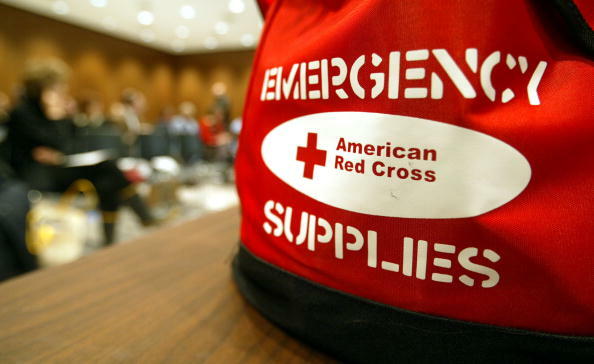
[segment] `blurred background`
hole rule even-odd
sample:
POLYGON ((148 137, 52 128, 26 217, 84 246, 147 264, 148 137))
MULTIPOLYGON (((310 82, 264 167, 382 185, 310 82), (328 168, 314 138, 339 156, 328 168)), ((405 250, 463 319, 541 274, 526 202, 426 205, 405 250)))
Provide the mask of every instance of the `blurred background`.
POLYGON ((254 53, 262 28, 262 19, 254 0, 0 0, 0 281, 39 268, 67 263, 110 245, 127 243, 154 230, 236 205, 238 201, 234 185, 233 163, 241 124, 241 115, 254 53))

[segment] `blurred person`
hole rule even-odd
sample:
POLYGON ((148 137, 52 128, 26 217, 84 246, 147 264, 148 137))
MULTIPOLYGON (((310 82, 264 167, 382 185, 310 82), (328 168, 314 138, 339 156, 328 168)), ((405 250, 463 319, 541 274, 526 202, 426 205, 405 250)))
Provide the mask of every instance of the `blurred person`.
POLYGON ((175 115, 175 109, 174 107, 170 105, 166 105, 166 106, 162 108, 159 114, 157 121, 157 127, 159 128, 163 128, 168 129, 169 127, 169 123, 171 122, 175 115))
POLYGON ((130 144, 125 142, 126 139, 129 139, 128 134, 128 127, 126 126, 125 115, 125 106, 119 101, 111 103, 108 109, 104 126, 108 130, 117 133, 120 141, 123 148, 118 148, 119 150, 124 149, 121 154, 125 156, 128 156, 130 152, 130 144))
MULTIPOLYGON (((0 92, 0 144, 4 141, 7 132, 6 128, 6 124, 8 120, 8 113, 10 106, 10 100, 8 96, 4 93, 0 92)), ((0 153, 2 152, 1 145, 0 147, 0 153)))
POLYGON ((233 136, 227 131, 223 121, 222 111, 218 109, 217 113, 205 115, 200 121, 200 137, 204 146, 204 159, 210 162, 214 162, 218 164, 222 167, 220 172, 224 182, 227 183, 231 181, 233 158, 233 136))
POLYGON ((102 214, 106 244, 112 244, 114 237, 114 226, 118 209, 123 202, 131 206, 144 225, 153 224, 154 220, 142 200, 135 191, 134 187, 117 167, 113 159, 89 165, 74 167, 67 167, 68 155, 72 148, 74 136, 74 123, 68 118, 69 108, 69 99, 67 81, 69 73, 68 67, 61 61, 54 59, 32 62, 27 65, 23 82, 23 95, 19 103, 10 114, 8 138, 10 163, 19 177, 27 183, 31 188, 43 191, 63 192, 77 179, 89 179, 96 189, 102 214))
POLYGON ((196 112, 196 108, 195 104, 189 101, 185 101, 180 104, 178 109, 180 113, 174 116, 169 124, 169 129, 172 134, 183 135, 190 135, 198 137, 199 132, 198 123, 195 118, 196 112))
POLYGON ((7 94, 0 92, 0 125, 4 124, 7 121, 8 117, 8 112, 10 108, 10 100, 7 94))
POLYGON ((232 136, 231 148, 231 152, 234 159, 237 152, 238 147, 239 135, 241 131, 243 123, 242 124, 242 119, 243 118, 239 117, 232 120, 229 127, 229 130, 232 136))
POLYGON ((198 139, 199 132, 198 123, 195 118, 196 111, 196 107, 193 102, 185 101, 180 104, 177 115, 174 108, 169 106, 165 107, 161 112, 160 122, 157 128, 158 132, 167 135, 169 139, 169 149, 170 155, 180 162, 185 163, 192 163, 196 161, 200 158, 201 145, 198 139))
POLYGON ((124 118, 124 106, 121 102, 117 101, 112 103, 109 107, 108 113, 109 119, 116 123, 121 124, 125 123, 124 118))
POLYGON ((8 121, 10 105, 10 98, 5 94, 0 92, 0 281, 34 270, 38 267, 36 258, 27 250, 25 237, 26 229, 26 217, 29 210, 29 204, 26 186, 15 178, 13 171, 5 159, 8 152, 5 148, 6 125, 8 121))
POLYGON ((76 127, 75 132, 75 140, 72 152, 87 152, 100 149, 110 150, 110 153, 115 154, 121 152, 121 132, 114 123, 110 123, 104 111, 104 105, 99 95, 93 92, 86 91, 83 97, 78 100, 77 108, 77 112, 72 119, 76 127))
POLYGON ((4 160, 0 159, 0 281, 34 270, 38 268, 38 264, 35 256, 30 253, 26 245, 26 226, 27 216, 30 207, 27 195, 28 191, 24 183, 15 179, 11 169, 4 160))
POLYGON ((230 125, 229 130, 233 135, 234 137, 238 137, 241 131, 242 127, 242 118, 240 117, 233 119, 230 125))
POLYGON ((100 127, 105 124, 107 118, 104 112, 104 105, 101 99, 96 95, 88 95, 81 99, 79 103, 78 112, 74 119, 75 124, 80 127, 85 127, 96 128, 100 127))
POLYGON ((78 104, 75 98, 68 94, 66 95, 65 96, 64 104, 65 110, 65 117, 71 120, 73 120, 75 116, 79 113, 79 109, 78 104))
POLYGON ((122 91, 121 98, 122 111, 121 118, 125 131, 123 136, 124 142, 128 145, 131 156, 137 156, 138 152, 134 146, 136 141, 142 130, 141 118, 146 108, 146 99, 143 93, 136 89, 132 88, 128 88, 122 91))
POLYGON ((156 126, 153 134, 158 138, 160 146, 157 146, 152 137, 150 146, 151 150, 150 155, 168 155, 179 161, 181 158, 181 149, 178 141, 171 137, 170 132, 170 126, 175 114, 175 108, 170 105, 166 105, 160 110, 156 126))
POLYGON ((197 120, 195 119, 196 111, 196 107, 194 103, 189 101, 184 101, 179 106, 179 114, 174 117, 171 123, 171 127, 172 133, 179 135, 181 150, 180 149, 182 160, 187 164, 191 164, 200 160, 202 156, 202 146, 199 139, 199 129, 197 120))
POLYGON ((226 161, 229 159, 230 145, 232 138, 223 124, 223 118, 220 112, 206 115, 200 119, 200 136, 201 140, 206 147, 206 159, 213 161, 226 161))
POLYGON ((225 83, 221 82, 215 82, 213 85, 211 90, 214 97, 214 101, 211 109, 212 113, 220 115, 223 126, 227 129, 231 120, 231 115, 230 102, 229 98, 227 94, 227 87, 225 83))
POLYGON ((158 117, 156 126, 154 132, 162 136, 168 136, 170 133, 170 125, 175 115, 175 109, 172 105, 167 105, 161 109, 158 117))

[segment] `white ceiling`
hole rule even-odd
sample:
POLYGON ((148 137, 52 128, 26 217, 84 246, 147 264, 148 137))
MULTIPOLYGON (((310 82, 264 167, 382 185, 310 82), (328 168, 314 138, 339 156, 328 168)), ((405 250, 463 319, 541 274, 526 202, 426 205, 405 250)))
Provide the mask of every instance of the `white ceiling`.
POLYGON ((243 49, 254 49, 260 34, 262 25, 262 19, 255 0, 0 0, 1 3, 9 5, 93 30, 167 52, 181 54, 243 49), (141 22, 149 23, 152 13, 153 22, 144 26, 141 22))

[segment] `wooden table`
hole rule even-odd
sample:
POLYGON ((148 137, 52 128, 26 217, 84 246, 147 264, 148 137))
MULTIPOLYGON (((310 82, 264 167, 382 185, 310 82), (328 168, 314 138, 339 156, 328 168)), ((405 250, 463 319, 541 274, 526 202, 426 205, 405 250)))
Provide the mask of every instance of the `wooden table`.
POLYGON ((66 362, 70 363, 97 362, 154 362, 271 363, 331 362, 328 358, 292 338, 267 321, 241 297, 231 278, 230 265, 238 239, 238 209, 231 209, 177 226, 162 229, 135 241, 108 248, 70 264, 37 272, 0 284, 0 363, 25 362, 66 362))

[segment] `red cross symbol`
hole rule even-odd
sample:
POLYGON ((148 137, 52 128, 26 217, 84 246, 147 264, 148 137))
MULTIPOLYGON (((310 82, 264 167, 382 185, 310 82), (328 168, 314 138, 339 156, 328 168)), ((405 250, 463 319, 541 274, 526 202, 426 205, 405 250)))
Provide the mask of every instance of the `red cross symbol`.
POLYGON ((297 160, 305 163, 303 177, 310 179, 314 179, 313 178, 314 169, 316 165, 325 166, 326 162, 326 156, 327 152, 324 150, 317 149, 317 133, 308 133, 307 143, 306 147, 299 146, 297 149, 297 160))

